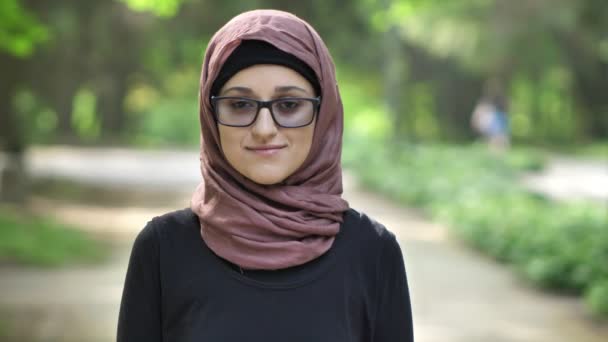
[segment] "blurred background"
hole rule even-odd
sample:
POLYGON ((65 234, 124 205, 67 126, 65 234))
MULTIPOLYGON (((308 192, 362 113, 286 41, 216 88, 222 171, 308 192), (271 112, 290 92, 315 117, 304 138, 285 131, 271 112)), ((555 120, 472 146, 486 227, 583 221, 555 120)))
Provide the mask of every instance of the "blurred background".
POLYGON ((227 20, 247 9, 270 8, 288 10, 309 22, 323 37, 333 56, 345 111, 343 162, 345 169, 345 196, 354 207, 368 212, 396 233, 403 248, 411 285, 417 341, 605 341, 608 334, 608 4, 605 0, 463 0, 459 1, 403 0, 220 1, 216 0, 1 0, 0 11, 0 341, 112 341, 126 266, 134 235, 154 216, 188 206, 189 195, 200 179, 197 153, 199 140, 197 102, 200 67, 208 40, 227 20))

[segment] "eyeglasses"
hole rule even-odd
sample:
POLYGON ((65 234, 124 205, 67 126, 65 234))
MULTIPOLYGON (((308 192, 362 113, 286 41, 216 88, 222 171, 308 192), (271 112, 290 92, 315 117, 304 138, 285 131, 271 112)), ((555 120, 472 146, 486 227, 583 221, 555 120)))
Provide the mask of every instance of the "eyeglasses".
POLYGON ((211 101, 216 119, 221 125, 236 127, 246 127, 252 125, 256 120, 261 108, 268 108, 274 121, 278 126, 286 128, 294 128, 306 126, 311 124, 318 110, 320 103, 320 97, 312 98, 289 97, 276 99, 268 101, 263 101, 242 97, 222 97, 212 96, 211 101))

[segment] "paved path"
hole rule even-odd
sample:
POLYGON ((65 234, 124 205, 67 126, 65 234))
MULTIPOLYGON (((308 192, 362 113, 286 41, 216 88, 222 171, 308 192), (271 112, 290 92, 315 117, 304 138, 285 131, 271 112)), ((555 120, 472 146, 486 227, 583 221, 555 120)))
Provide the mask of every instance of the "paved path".
MULTIPOLYGON (((182 196, 167 202, 164 207, 125 206, 115 207, 101 207, 36 200, 34 204, 40 210, 51 213, 64 220, 104 234, 111 234, 116 241, 116 252, 109 263, 93 268, 73 268, 51 271, 17 268, 0 268, 0 309, 20 323, 15 326, 17 332, 30 334, 32 341, 113 341, 119 302, 130 244, 134 236, 152 216, 187 206, 189 192, 198 179, 198 158, 195 152, 137 152, 125 150, 100 150, 96 152, 67 149, 45 149, 34 151, 30 160, 33 172, 39 176, 52 172, 56 176, 66 175, 84 181, 122 188, 126 186, 174 190, 182 196)), ((430 223, 414 211, 403 208, 379 196, 360 189, 349 175, 345 173, 345 196, 353 207, 364 210, 397 234, 404 253, 413 302, 417 342, 571 342, 605 342, 608 335, 608 325, 595 323, 587 316, 579 299, 557 296, 536 290, 515 276, 509 269, 473 252, 448 236, 444 227, 430 223)), ((26 338, 20 337, 15 341, 26 342, 26 338)))
POLYGON ((523 182, 531 189, 549 195, 551 198, 559 200, 587 200, 600 201, 608 204, 608 160, 580 160, 562 157, 554 157, 549 159, 549 163, 545 169, 538 173, 533 173, 523 176, 523 182))

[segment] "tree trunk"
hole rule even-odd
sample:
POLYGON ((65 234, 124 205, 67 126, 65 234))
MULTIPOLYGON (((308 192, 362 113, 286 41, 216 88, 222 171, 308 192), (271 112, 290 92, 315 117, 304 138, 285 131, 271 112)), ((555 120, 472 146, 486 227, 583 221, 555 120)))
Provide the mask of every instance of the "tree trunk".
POLYGON ((408 128, 412 126, 408 122, 407 112, 403 107, 407 107, 405 94, 406 90, 407 69, 408 61, 405 56, 401 41, 396 26, 388 29, 384 36, 384 90, 386 107, 389 113, 389 117, 393 120, 393 127, 392 138, 398 142, 410 140, 412 138, 412 131, 408 128))
POLYGON ((27 171, 25 165, 25 157, 23 152, 7 152, 4 159, 4 166, 0 175, 0 202, 15 204, 23 204, 28 196, 28 178, 26 173, 27 171))
POLYGON ((0 201, 9 203, 20 204, 24 202, 27 196, 27 179, 26 168, 24 162, 24 156, 26 144, 23 128, 17 115, 12 105, 13 96, 17 88, 22 69, 24 65, 24 61, 6 54, 0 54, 0 63, 3 67, 3 79, 0 83, 0 146, 4 152, 3 161, 0 165, 0 201))

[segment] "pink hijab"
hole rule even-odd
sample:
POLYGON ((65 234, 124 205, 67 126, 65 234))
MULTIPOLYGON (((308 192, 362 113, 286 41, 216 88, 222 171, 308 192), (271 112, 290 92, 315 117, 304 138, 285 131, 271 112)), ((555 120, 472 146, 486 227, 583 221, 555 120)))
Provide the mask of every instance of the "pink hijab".
POLYGON ((201 129, 200 167, 204 181, 199 184, 191 199, 191 209, 198 215, 201 226, 201 235, 208 247, 217 255, 245 269, 280 269, 303 264, 320 256, 330 249, 339 230, 344 211, 348 210, 348 203, 342 199, 341 154, 343 123, 343 108, 336 81, 334 64, 327 48, 318 34, 308 23, 292 14, 276 10, 255 10, 240 14, 231 20, 214 35, 208 45, 203 63, 200 83, 199 114, 201 129), (312 68, 319 79, 322 101, 315 128, 313 142, 308 156, 301 167, 280 184, 266 186, 258 184, 244 177, 227 162, 220 148, 218 129, 212 114, 209 96, 211 87, 224 62, 241 41, 249 39, 263 40, 286 52, 298 57, 312 68))

